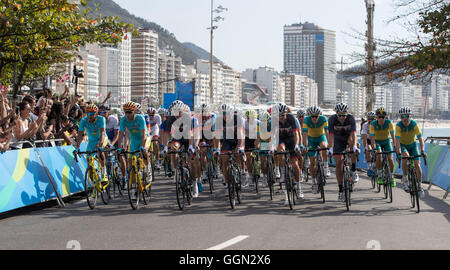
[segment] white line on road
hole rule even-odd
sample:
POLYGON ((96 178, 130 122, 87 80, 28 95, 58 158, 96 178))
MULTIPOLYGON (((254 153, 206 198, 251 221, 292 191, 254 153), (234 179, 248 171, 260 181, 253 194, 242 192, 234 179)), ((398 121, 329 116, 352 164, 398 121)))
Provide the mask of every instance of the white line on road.
POLYGON ((239 236, 238 236, 225 242, 207 249, 208 250, 221 250, 233 245, 239 242, 244 240, 250 236, 246 235, 241 235, 239 236))

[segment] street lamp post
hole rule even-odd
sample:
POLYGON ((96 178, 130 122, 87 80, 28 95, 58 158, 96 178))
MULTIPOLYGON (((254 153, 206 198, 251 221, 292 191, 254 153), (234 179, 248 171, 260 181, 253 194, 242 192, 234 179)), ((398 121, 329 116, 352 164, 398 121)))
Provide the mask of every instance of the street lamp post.
POLYGON ((366 82, 367 99, 366 110, 368 112, 373 110, 373 106, 375 103, 374 82, 375 84, 374 65, 375 65, 374 60, 374 52, 376 49, 375 44, 373 40, 373 23, 374 9, 375 5, 374 0, 365 0, 367 12, 367 29, 366 33, 367 41, 365 49, 367 53, 366 66, 367 69, 366 82))
POLYGON ((211 0, 211 25, 208 29, 210 30, 210 104, 213 104, 213 34, 214 30, 218 28, 219 27, 214 25, 214 22, 218 22, 225 19, 223 17, 219 16, 214 17, 214 13, 219 13, 229 10, 220 5, 215 9, 213 9, 214 5, 214 0, 211 0))

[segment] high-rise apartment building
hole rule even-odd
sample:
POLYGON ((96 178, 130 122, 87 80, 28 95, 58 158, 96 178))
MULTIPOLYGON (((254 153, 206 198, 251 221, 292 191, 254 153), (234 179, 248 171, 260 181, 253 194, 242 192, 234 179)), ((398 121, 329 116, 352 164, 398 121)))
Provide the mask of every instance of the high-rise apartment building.
POLYGON ((290 106, 305 109, 313 105, 316 105, 318 101, 317 92, 318 89, 317 84, 315 81, 308 77, 300 75, 285 75, 281 77, 285 83, 285 103, 290 106))
POLYGON ((158 52, 158 77, 160 82, 163 82, 158 85, 158 96, 161 101, 164 93, 175 93, 175 81, 164 82, 165 81, 176 78, 181 79, 182 73, 182 61, 181 57, 176 56, 174 52, 167 48, 158 52))
POLYGON ((323 29, 311 23, 304 23, 294 24, 284 26, 284 72, 288 74, 297 74, 309 77, 317 82, 318 86, 318 101, 320 105, 327 104, 334 104, 336 100, 336 79, 335 56, 336 52, 335 31, 323 29))
POLYGON ((84 79, 85 85, 84 98, 88 101, 99 102, 100 100, 99 83, 100 85, 100 59, 96 56, 86 51, 82 51, 78 53, 84 61, 84 65, 82 68, 84 71, 84 79))
MULTIPOLYGON (((158 84, 155 83, 158 81, 158 34, 148 29, 140 29, 138 37, 132 37, 131 48, 131 100, 142 103, 144 99, 148 102, 158 99, 158 84)), ((148 104, 146 102, 143 106, 148 104)))
POLYGON ((279 93, 277 93, 281 90, 277 88, 278 84, 277 83, 278 75, 274 68, 268 67, 260 67, 257 69, 247 69, 242 73, 242 77, 249 82, 256 82, 269 94, 268 99, 270 101, 279 101, 279 93))

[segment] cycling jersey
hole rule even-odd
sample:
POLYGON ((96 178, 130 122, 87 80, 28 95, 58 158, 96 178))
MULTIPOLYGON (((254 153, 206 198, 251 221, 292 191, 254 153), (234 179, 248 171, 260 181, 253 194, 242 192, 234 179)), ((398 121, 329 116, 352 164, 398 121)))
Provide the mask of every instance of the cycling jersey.
POLYGON ((307 133, 308 137, 316 138, 321 137, 323 138, 325 135, 325 131, 328 130, 328 121, 326 117, 321 115, 321 117, 320 115, 316 124, 314 124, 310 116, 305 117, 304 121, 303 122, 303 130, 302 128, 303 133, 307 133))
MULTIPOLYGON (((213 134, 216 129, 216 119, 212 113, 210 117, 205 121, 201 121, 201 131, 200 129, 201 135, 201 141, 210 144, 212 139, 213 139, 214 134, 213 134)), ((203 117, 201 116, 200 116, 199 119, 203 117)))
POLYGON ((395 131, 395 137, 396 139, 400 139, 400 143, 404 145, 410 145, 415 143, 416 141, 416 137, 421 139, 422 134, 420 129, 419 126, 415 120, 410 120, 410 124, 406 127, 404 125, 402 121, 401 121, 396 124, 395 131))
POLYGON ((383 125, 378 124, 378 120, 374 120, 374 121, 370 123, 369 131, 370 135, 375 137, 375 140, 381 141, 385 140, 389 140, 390 136, 390 134, 394 134, 394 127, 392 121, 389 119, 385 119, 385 121, 383 125))
POLYGON ((221 132, 221 151, 228 151, 232 150, 236 148, 238 144, 238 139, 245 139, 243 138, 238 138, 238 130, 244 129, 245 121, 242 117, 235 114, 227 116, 227 120, 222 116, 218 116, 216 122, 216 131, 220 134, 221 132), (220 123, 223 126, 219 126, 220 123))
POLYGON ((151 136, 155 136, 159 137, 159 134, 160 126, 162 122, 161 117, 159 114, 155 114, 153 118, 149 117, 149 123, 151 134, 151 136))
MULTIPOLYGON (((146 127, 145 117, 139 114, 135 114, 135 119, 133 121, 129 121, 126 116, 122 117, 120 121, 120 126, 119 131, 125 133, 125 129, 129 130, 130 147, 130 151, 133 152, 139 150, 141 145, 142 137, 141 131, 145 129, 147 136, 147 140, 149 139, 148 136, 148 131, 146 127)), ((147 144, 146 142, 146 146, 147 148, 147 144)))
POLYGON ((291 114, 287 114, 286 119, 284 122, 279 121, 279 137, 280 141, 283 140, 287 140, 294 139, 295 132, 297 132, 299 127, 298 124, 298 120, 291 114))
POLYGON ((97 116, 96 120, 92 123, 90 123, 87 116, 81 120, 79 130, 87 133, 88 139, 87 151, 93 151, 95 150, 95 146, 100 142, 101 135, 101 131, 102 127, 104 129, 106 125, 106 119, 102 116, 97 116))
POLYGON ((350 114, 349 113, 342 124, 338 119, 338 117, 336 114, 331 116, 330 117, 328 121, 329 133, 334 135, 335 139, 337 137, 348 139, 349 136, 354 132, 356 132, 356 122, 354 116, 350 114))
POLYGON ((191 132, 195 129, 199 128, 199 123, 197 118, 189 116, 190 118, 189 122, 190 120, 189 134, 184 134, 184 128, 181 117, 177 119, 175 116, 170 116, 162 123, 161 127, 163 131, 170 134, 172 138, 172 141, 178 142, 179 143, 185 147, 186 151, 188 146, 189 148, 189 139, 193 137, 192 136, 191 132), (179 120, 179 122, 176 121, 179 120))
POLYGON ((114 139, 116 130, 119 130, 119 121, 117 117, 111 115, 108 119, 106 125, 106 134, 110 142, 112 142, 114 139))

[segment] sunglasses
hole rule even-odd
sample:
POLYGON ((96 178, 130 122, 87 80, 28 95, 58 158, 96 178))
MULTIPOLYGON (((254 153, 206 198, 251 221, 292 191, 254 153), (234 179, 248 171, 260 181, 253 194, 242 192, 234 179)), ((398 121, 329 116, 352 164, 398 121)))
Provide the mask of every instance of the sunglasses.
POLYGON ((384 116, 377 116, 378 119, 384 119, 386 117, 384 116))
POLYGON ((401 119, 409 119, 410 117, 410 115, 401 115, 401 119))
POLYGON ((93 112, 90 112, 86 114, 89 116, 93 116, 97 113, 93 112))
POLYGON ((101 114, 106 114, 108 112, 104 111, 102 111, 98 113, 100 114, 103 115, 101 114))
POLYGON ((346 114, 337 114, 338 117, 345 117, 348 115, 346 114))
POLYGON ((320 116, 309 116, 312 118, 318 118, 320 116))
POLYGON ((131 114, 135 111, 125 111, 125 114, 131 114))
POLYGON ((286 117, 287 115, 285 112, 284 114, 280 114, 280 117, 286 117))

